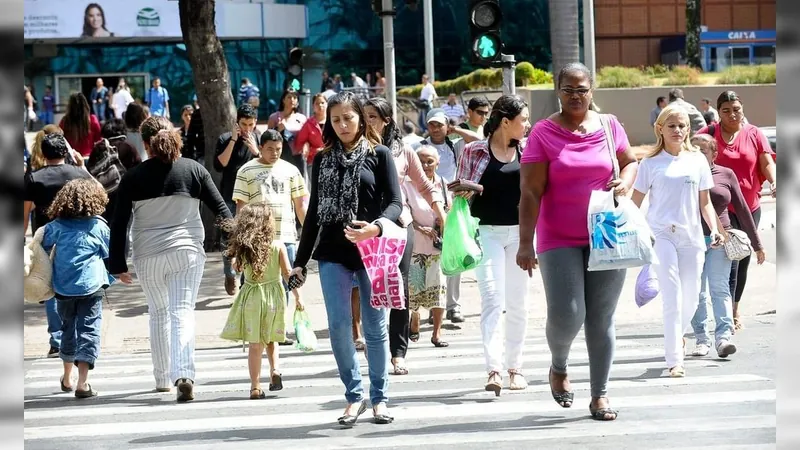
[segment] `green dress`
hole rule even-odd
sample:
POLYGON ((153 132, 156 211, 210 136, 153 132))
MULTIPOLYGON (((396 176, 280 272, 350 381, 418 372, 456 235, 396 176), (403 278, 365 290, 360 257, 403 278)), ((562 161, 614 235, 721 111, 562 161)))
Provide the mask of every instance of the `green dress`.
POLYGON ((280 273, 280 243, 273 243, 268 265, 260 279, 255 279, 252 269, 248 264, 244 264, 244 271, 245 281, 230 309, 227 321, 220 337, 229 340, 265 344, 285 341, 285 310, 286 296, 280 273))

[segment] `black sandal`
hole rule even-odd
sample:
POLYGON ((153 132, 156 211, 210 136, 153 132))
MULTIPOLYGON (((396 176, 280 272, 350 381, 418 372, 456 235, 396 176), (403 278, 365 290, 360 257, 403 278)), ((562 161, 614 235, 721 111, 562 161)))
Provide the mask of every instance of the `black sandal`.
POLYGON ((63 375, 60 379, 60 383, 61 391, 64 392, 72 392, 74 389, 71 387, 69 387, 65 386, 64 382, 64 378, 63 375))
POLYGON ((88 390, 75 390, 75 397, 84 399, 85 398, 89 398, 94 397, 98 395, 97 391, 93 390, 90 384, 87 383, 88 390))
POLYGON ((269 385, 269 391, 279 391, 283 389, 282 379, 282 375, 280 373, 276 372, 274 373, 273 373, 271 377, 271 381, 269 385))
POLYGON ((393 422, 394 418, 387 413, 377 414, 373 411, 374 423, 377 424, 390 424, 393 422))
POLYGON ((449 347, 449 343, 440 339, 438 340, 434 340, 432 337, 431 339, 431 343, 435 346, 433 347, 442 348, 449 347))
POLYGON ((338 423, 343 426, 351 427, 355 425, 360 415, 362 415, 367 409, 367 401, 363 400, 357 411, 356 415, 352 415, 348 414, 338 418, 338 423))
POLYGON ((260 388, 252 388, 250 391, 250 396, 249 398, 253 400, 258 399, 265 399, 266 395, 264 391, 260 388))
POLYGON ((553 373, 551 367, 548 375, 548 379, 550 386, 552 398, 562 407, 565 408, 570 408, 574 400, 574 393, 571 391, 557 392, 552 388, 552 384, 551 377, 553 373))
POLYGON ((591 407, 591 402, 589 408, 591 416, 594 420, 603 421, 612 421, 617 419, 618 415, 618 411, 613 409, 609 407, 595 409, 591 407), (613 415, 613 418, 607 418, 606 415, 613 415))

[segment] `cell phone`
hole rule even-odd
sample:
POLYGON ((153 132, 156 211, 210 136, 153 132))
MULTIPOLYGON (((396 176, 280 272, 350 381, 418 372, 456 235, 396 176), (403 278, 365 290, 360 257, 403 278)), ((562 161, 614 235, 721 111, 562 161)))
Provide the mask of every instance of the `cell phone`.
POLYGON ((289 290, 299 289, 304 284, 307 272, 307 268, 302 268, 302 278, 296 274, 291 274, 287 283, 289 290))

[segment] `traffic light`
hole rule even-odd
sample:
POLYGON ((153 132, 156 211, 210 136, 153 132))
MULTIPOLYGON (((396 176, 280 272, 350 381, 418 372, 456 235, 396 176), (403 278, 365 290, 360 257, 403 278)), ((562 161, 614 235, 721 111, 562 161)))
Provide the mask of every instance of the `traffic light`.
POLYGON ((294 47, 289 52, 286 84, 285 88, 290 88, 296 91, 300 91, 303 85, 303 60, 304 54, 302 49, 298 47, 294 47))
POLYGON ((501 61, 501 53, 504 47, 500 35, 500 27, 502 19, 502 14, 499 5, 499 0, 470 0, 469 13, 469 18, 471 34, 471 50, 472 62, 479 65, 492 66, 501 61))

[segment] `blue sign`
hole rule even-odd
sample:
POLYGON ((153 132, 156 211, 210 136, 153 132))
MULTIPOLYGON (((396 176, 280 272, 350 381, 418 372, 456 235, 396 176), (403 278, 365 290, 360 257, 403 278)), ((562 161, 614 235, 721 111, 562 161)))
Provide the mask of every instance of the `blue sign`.
POLYGON ((700 38, 701 42, 708 41, 723 41, 727 42, 746 41, 775 41, 777 34, 775 30, 740 30, 736 31, 713 31, 701 32, 700 38))

